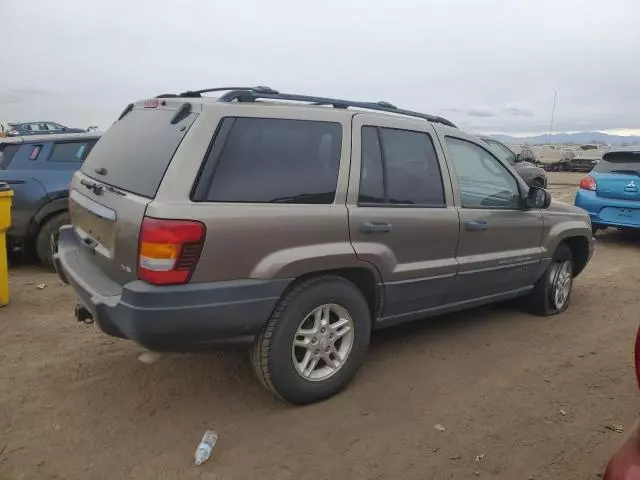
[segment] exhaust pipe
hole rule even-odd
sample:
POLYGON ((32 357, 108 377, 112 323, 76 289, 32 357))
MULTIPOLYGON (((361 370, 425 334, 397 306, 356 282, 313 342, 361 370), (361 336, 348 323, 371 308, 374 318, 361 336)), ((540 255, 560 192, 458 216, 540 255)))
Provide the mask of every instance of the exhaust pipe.
POLYGON ((86 324, 90 324, 95 323, 92 314, 83 306, 77 303, 74 310, 75 317, 78 322, 82 322, 86 324))

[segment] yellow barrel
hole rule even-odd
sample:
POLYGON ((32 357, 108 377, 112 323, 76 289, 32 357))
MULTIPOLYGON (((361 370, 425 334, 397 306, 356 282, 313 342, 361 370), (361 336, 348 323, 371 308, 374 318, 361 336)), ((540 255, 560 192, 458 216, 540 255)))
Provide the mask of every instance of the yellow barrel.
POLYGON ((9 289, 8 266, 6 232, 11 225, 11 208, 13 193, 7 184, 0 183, 0 307, 7 305, 9 302, 9 289))

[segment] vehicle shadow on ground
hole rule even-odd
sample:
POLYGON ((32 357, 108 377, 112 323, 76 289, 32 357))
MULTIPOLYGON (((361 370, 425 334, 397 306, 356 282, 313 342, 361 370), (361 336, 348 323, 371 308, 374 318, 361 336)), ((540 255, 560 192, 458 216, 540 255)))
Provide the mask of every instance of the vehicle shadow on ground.
MULTIPOLYGON (((128 408, 133 416, 141 410, 156 411, 165 407, 177 414, 199 412, 204 417, 210 416, 211 405, 222 405, 244 415, 257 415, 265 410, 276 412, 287 411, 290 407, 276 398, 259 383, 252 369, 247 348, 230 348, 212 352, 205 351, 189 354, 161 354, 155 363, 147 365, 136 359, 142 350, 129 342, 112 340, 119 350, 94 361, 94 380, 86 379, 92 388, 79 388, 76 394, 88 397, 83 405, 102 403, 101 398, 113 396, 113 391, 135 393, 123 403, 120 398, 114 398, 121 416, 128 408)), ((489 307, 482 307, 456 313, 439 316, 374 332, 369 350, 359 377, 369 384, 368 390, 385 389, 384 383, 375 384, 376 376, 374 370, 382 368, 385 372, 402 371, 402 364, 424 355, 431 348, 444 342, 455 343, 462 332, 470 332, 508 323, 524 323, 535 321, 536 317, 521 314, 509 304, 489 307)), ((358 394, 358 377, 356 383, 335 399, 341 403, 358 394)))
POLYGON ((636 247, 640 246, 640 229, 620 230, 609 228, 607 230, 599 232, 595 235, 596 243, 596 249, 598 243, 605 245, 610 245, 636 247))
MULTIPOLYGON (((131 342, 107 337, 95 330, 95 326, 79 325, 91 339, 81 345, 74 359, 78 364, 76 374, 64 384, 60 381, 61 371, 43 377, 40 387, 58 401, 55 414, 48 414, 47 420, 66 425, 72 431, 101 431, 102 440, 113 448, 126 448, 132 458, 139 454, 157 456, 164 465, 182 465, 205 430, 211 428, 216 430, 225 444, 215 454, 220 465, 233 465, 243 461, 243 443, 256 447, 256 439, 277 438, 282 451, 296 450, 296 439, 308 437, 310 428, 328 435, 347 434, 341 429, 347 424, 360 431, 410 428, 417 414, 423 415, 433 398, 456 394, 468 388, 465 372, 486 367, 477 365, 479 353, 488 362, 510 355, 504 336, 496 341, 496 332, 509 330, 511 335, 525 337, 547 327, 542 318, 522 313, 514 303, 478 308, 417 321, 375 332, 363 367, 351 385, 340 394, 324 402, 301 408, 294 408, 276 398, 259 383, 252 371, 247 349, 239 348, 189 354, 164 354, 151 364, 142 363, 137 357, 144 351, 131 342), (286 438, 277 433, 284 428, 288 433, 286 438), (141 439, 154 438, 152 446, 141 439), (322 422, 310 421, 309 413, 322 422), (491 350, 473 349, 474 344, 491 350)), ((69 448, 85 451, 87 438, 81 433, 69 440, 69 448)), ((587 294, 577 289, 574 301, 581 304, 587 294)), ((68 371, 71 362, 66 362, 64 368, 68 371)), ((569 315, 563 322, 573 321, 569 315)))

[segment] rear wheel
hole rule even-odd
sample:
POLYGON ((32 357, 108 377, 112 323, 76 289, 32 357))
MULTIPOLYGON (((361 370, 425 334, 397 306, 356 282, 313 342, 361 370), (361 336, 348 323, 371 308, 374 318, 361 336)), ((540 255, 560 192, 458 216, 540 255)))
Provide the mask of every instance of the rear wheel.
POLYGON ((251 353, 253 367, 262 383, 284 400, 296 404, 309 404, 329 397, 339 392, 349 383, 362 363, 369 342, 371 325, 370 314, 367 303, 357 287, 343 278, 334 276, 324 276, 310 279, 296 284, 280 301, 260 336, 256 340, 251 353))
POLYGON ((54 270, 53 257, 51 246, 52 237, 53 241, 57 242, 60 227, 70 223, 70 219, 67 212, 60 212, 47 219, 41 226, 36 238, 36 253, 40 261, 50 270, 54 270))
POLYGON ((562 244, 557 247, 550 264, 546 271, 536 283, 533 289, 526 298, 528 310, 537 315, 549 316, 557 314, 562 312, 568 308, 573 284, 573 261, 570 248, 566 244, 562 244))

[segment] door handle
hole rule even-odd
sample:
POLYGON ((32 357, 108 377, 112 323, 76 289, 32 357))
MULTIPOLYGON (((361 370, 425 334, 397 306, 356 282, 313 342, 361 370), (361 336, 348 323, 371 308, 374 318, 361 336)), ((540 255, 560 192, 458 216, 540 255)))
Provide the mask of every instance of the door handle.
POLYGON ((361 227, 361 231, 364 233, 389 233, 392 229, 392 224, 385 222, 365 222, 361 227))
POLYGON ((486 231, 488 228, 488 223, 485 221, 469 221, 465 223, 466 229, 472 231, 486 231))

